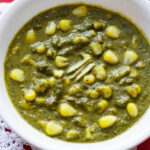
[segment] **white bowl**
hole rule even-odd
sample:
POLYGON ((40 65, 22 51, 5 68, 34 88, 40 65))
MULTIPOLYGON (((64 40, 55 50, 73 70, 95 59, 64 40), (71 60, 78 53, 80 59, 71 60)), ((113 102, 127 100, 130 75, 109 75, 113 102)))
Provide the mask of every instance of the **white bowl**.
POLYGON ((106 150, 122 150, 130 148, 138 144, 150 136, 150 125, 149 127, 150 119, 150 110, 149 108, 142 118, 128 130, 120 135, 112 139, 103 142, 80 144, 82 143, 71 143, 53 139, 41 133, 26 123, 20 116, 14 108, 7 94, 5 85, 4 80, 4 63, 5 57, 8 47, 8 46, 16 33, 27 21, 37 14, 42 11, 58 5, 69 3, 75 3, 80 2, 92 4, 101 6, 112 10, 120 13, 132 20, 132 22, 136 24, 145 34, 148 39, 150 39, 150 5, 148 1, 149 0, 91 0, 16 0, 12 6, 2 16, 0 22, 0 82, 0 114, 10 127, 15 131, 23 138, 34 145, 42 149, 51 150, 95 150, 99 149, 106 150))

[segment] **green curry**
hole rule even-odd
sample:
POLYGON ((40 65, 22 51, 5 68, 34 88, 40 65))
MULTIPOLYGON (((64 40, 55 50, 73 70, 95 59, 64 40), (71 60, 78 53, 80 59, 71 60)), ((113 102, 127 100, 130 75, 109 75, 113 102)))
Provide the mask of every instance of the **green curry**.
POLYGON ((5 61, 5 75, 6 87, 12 102, 20 114, 27 122, 40 131, 45 133, 49 136, 61 139, 66 141, 79 142, 93 142, 106 140, 120 134, 126 130, 138 120, 149 107, 150 99, 149 89, 150 77, 150 57, 149 59, 150 49, 149 44, 139 30, 131 23, 124 18, 117 14, 97 7, 85 5, 67 5, 51 9, 36 16, 23 27, 17 34, 11 43, 5 61))

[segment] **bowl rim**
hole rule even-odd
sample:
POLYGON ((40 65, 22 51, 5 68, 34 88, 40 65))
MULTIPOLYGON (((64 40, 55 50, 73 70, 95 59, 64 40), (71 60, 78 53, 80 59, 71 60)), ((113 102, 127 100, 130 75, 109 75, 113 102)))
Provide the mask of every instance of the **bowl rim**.
MULTIPOLYGON (((39 147, 40 147, 42 150, 44 146, 46 148, 43 144, 42 146, 42 142, 40 146, 38 142, 31 137, 28 136, 28 134, 24 134, 24 132, 23 131, 19 129, 14 126, 14 123, 10 122, 5 113, 6 112, 1 111, 1 108, 0 110, 0 114, 1 116, 6 122, 17 134, 28 142, 34 145, 34 146, 39 147), (31 142, 32 140, 32 143, 31 142)), ((147 128, 147 131, 145 128, 145 131, 139 135, 136 136, 136 140, 133 141, 135 142, 131 141, 133 142, 128 142, 128 145, 124 145, 124 147, 122 148, 127 149, 133 147, 139 143, 140 143, 146 139, 146 138, 150 137, 150 128, 147 128)), ((22 2, 19 0, 14 0, 16 1, 12 3, 14 4, 10 4, 12 5, 0 16, 0 20, 4 18, 10 11, 11 13, 11 10, 18 7, 20 3, 21 5, 21 3, 26 0, 22 0, 22 2)), ((150 2, 146 1, 148 0, 144 0, 142 1, 148 4, 146 5, 150 5, 150 2)), ((83 143, 83 145, 86 145, 93 144, 95 143, 83 143)), ((72 143, 75 144, 81 144, 79 143, 72 143)), ((56 150, 54 146, 52 149, 55 149, 56 150)), ((138 0, 133 0, 136 1, 140 1, 138 0)), ((67 144, 70 142, 66 142, 67 144)), ((139 120, 140 122, 141 117, 139 120)), ((62 142, 66 143, 63 141, 62 141, 62 142)), ((115 150, 117 150, 116 148, 115 150)))

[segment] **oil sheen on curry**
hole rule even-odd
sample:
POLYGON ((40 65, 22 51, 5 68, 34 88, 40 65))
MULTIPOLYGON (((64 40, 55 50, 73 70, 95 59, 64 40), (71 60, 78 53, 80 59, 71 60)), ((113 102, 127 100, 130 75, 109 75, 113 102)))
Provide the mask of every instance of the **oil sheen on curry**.
POLYGON ((150 78, 150 48, 148 43, 140 31, 131 23, 126 19, 115 13, 96 7, 82 4, 78 5, 67 5, 51 9, 36 16, 25 25, 22 28, 17 34, 11 43, 5 61, 5 80, 7 90, 12 102, 19 113, 29 124, 50 137, 72 142, 95 142, 109 139, 118 135, 126 130, 130 127, 142 116, 149 106, 150 100, 149 88, 150 78))

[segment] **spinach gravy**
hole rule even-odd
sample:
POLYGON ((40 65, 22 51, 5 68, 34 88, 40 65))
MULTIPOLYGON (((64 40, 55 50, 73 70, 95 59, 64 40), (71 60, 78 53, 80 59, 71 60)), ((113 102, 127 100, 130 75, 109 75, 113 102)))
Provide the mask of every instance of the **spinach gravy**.
POLYGON ((5 76, 6 88, 13 104, 23 119, 38 130, 51 137, 73 142, 95 142, 109 139, 120 134, 132 126, 144 113, 148 109, 150 102, 150 68, 150 47, 148 42, 140 31, 130 22, 116 13, 108 11, 98 7, 81 4, 69 5, 62 6, 48 10, 39 14, 22 27, 22 29, 16 34, 9 47, 5 62, 5 76))

